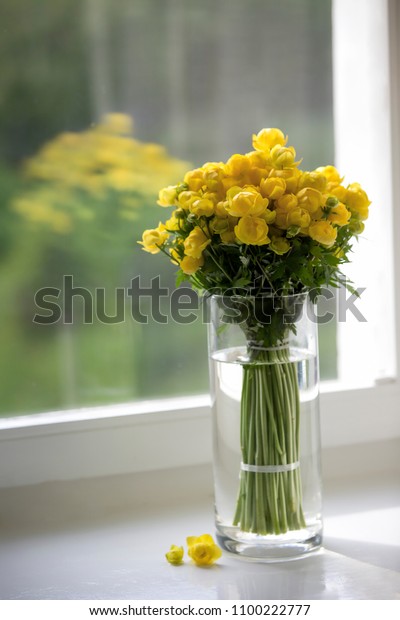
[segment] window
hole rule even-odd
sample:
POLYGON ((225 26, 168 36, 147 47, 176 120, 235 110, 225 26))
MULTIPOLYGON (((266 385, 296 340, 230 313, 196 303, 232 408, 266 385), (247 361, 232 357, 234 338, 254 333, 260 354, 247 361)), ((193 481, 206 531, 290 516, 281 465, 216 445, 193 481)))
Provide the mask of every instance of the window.
POLYGON ((393 157, 399 145, 399 134, 394 123, 395 117, 390 115, 390 96, 396 97, 395 64, 396 53, 388 46, 388 14, 393 14, 392 24, 397 22, 392 5, 378 0, 372 2, 367 12, 363 2, 336 0, 334 7, 334 27, 333 32, 334 66, 335 159, 339 169, 345 170, 347 178, 356 179, 367 188, 372 203, 371 216, 365 231, 355 249, 355 260, 347 269, 348 276, 357 284, 365 287, 359 307, 365 315, 366 322, 357 321, 351 313, 346 315, 346 322, 339 322, 338 337, 339 357, 339 380, 350 385, 373 385, 375 381, 393 379, 396 375, 396 359, 394 305, 395 281, 394 277, 393 248, 393 225, 399 206, 393 182, 397 182, 393 157), (356 27, 358 32, 356 40, 352 35, 356 27), (371 47, 372 36, 375 42, 371 47))
MULTIPOLYGON (((371 196, 378 205, 373 230, 374 253, 368 250, 363 255, 361 268, 367 266, 368 285, 372 292, 365 307, 363 300, 359 307, 366 316, 372 309, 372 315, 379 320, 369 320, 361 346, 354 341, 352 328, 345 334, 346 325, 339 324, 339 362, 338 375, 341 380, 354 369, 363 369, 364 357, 368 361, 367 378, 363 387, 355 388, 352 378, 344 390, 341 382, 329 386, 321 396, 323 442, 325 447, 336 447, 360 443, 390 440, 400 436, 398 404, 400 400, 400 387, 396 374, 395 353, 399 351, 399 334, 395 332, 393 324, 400 305, 399 288, 393 285, 400 273, 400 259, 398 247, 392 242, 393 232, 400 229, 398 197, 400 192, 398 175, 393 172, 398 169, 400 160, 400 86, 399 81, 400 49, 396 34, 400 27, 400 13, 398 3, 393 0, 372 0, 366 3, 361 0, 335 0, 333 4, 333 65, 334 99, 330 93, 332 74, 321 72, 315 58, 323 58, 329 68, 331 43, 330 36, 330 8, 326 2, 295 2, 295 10, 292 15, 293 2, 253 2, 253 11, 272 11, 267 14, 262 13, 264 21, 278 20, 277 13, 287 11, 286 17, 272 23, 279 24, 280 32, 288 32, 292 26, 291 36, 287 35, 287 48, 290 52, 287 63, 278 58, 279 54, 260 60, 260 76, 264 71, 272 71, 271 66, 276 59, 281 69, 286 63, 297 68, 298 56, 303 56, 303 65, 318 78, 323 79, 325 99, 321 98, 321 109, 328 110, 327 120, 321 122, 321 127, 330 129, 317 146, 318 152, 312 150, 318 116, 312 107, 315 94, 299 77, 295 91, 296 110, 292 113, 286 108, 287 100, 274 94, 277 107, 272 111, 263 107, 269 104, 269 98, 252 96, 251 119, 242 113, 244 107, 235 102, 232 90, 236 85, 228 86, 233 80, 225 82, 223 92, 229 87, 225 105, 239 108, 240 116, 239 128, 230 129, 223 105, 218 116, 222 125, 215 124, 216 130, 225 132, 227 152, 244 150, 248 147, 240 141, 229 143, 233 136, 249 135, 253 130, 253 125, 265 125, 265 114, 273 120, 272 124, 284 127, 293 139, 293 144, 302 144, 307 166, 321 162, 324 157, 329 162, 333 156, 333 131, 335 135, 336 155, 350 177, 357 178, 369 188, 371 183, 371 196), (295 49, 300 43, 293 43, 295 29, 304 34, 302 53, 297 53, 295 49), (310 51, 315 40, 319 54, 310 51), (288 14, 291 14, 296 25, 289 25, 288 14), (354 32, 357 32, 357 46, 355 42, 354 32), (335 117, 334 126, 332 120, 332 109, 335 117), (344 366, 346 358, 352 362, 344 366), (311 108, 312 116, 306 114, 311 108), (305 107, 299 106, 302 99, 305 107), (355 161, 360 168, 353 167, 355 161), (372 360, 373 371, 368 360, 372 360), (380 185, 381 177, 386 180, 380 185), (316 29, 310 31, 313 23, 316 29), (330 45, 324 47, 326 40, 330 45), (319 26, 315 25, 314 16, 319 26)), ((8 486, 40 482, 51 479, 56 480, 80 478, 172 467, 195 465, 208 462, 210 458, 209 407, 207 398, 199 396, 188 399, 175 399, 149 400, 136 403, 115 404, 109 407, 92 407, 65 412, 58 411, 53 415, 23 416, 0 420, 2 431, 0 435, 0 486, 8 486), (170 450, 172 444, 176 449, 170 450)), ((12 211, 4 208, 20 188, 19 167, 13 169, 12 162, 17 162, 26 155, 33 154, 42 143, 66 128, 78 131, 91 123, 91 111, 85 116, 77 113, 74 106, 81 107, 83 98, 89 106, 90 97, 76 97, 76 91, 83 92, 88 85, 87 79, 75 82, 64 66, 63 75, 67 84, 59 100, 69 99, 67 109, 62 116, 62 122, 53 125, 38 137, 34 130, 24 132, 26 142, 19 142, 9 139, 1 145, 4 170, 2 177, 4 183, 2 210, 4 224, 0 232, 3 236, 2 251, 2 272, 3 294, 7 292, 7 299, 22 299, 23 303, 2 305, 2 331, 3 343, 9 343, 6 347, 2 344, 3 361, 2 371, 7 368, 7 357, 17 345, 16 321, 28 316, 28 320, 19 324, 29 331, 32 311, 31 296, 26 287, 31 286, 31 271, 23 280, 24 270, 18 264, 31 265, 39 249, 30 250, 28 263, 23 252, 15 253, 12 263, 10 258, 15 240, 24 245, 24 235, 21 222, 12 211), (16 146, 36 139, 35 143, 24 152, 16 153, 16 146), (15 292, 18 272, 20 277, 19 298, 15 292), (8 143, 8 151, 3 150, 8 143)), ((182 115, 177 113, 173 122, 162 131, 158 127, 153 136, 140 133, 139 109, 137 105, 131 109, 123 108, 122 112, 132 112, 136 122, 136 135, 142 140, 156 140, 167 146, 169 152, 178 158, 189 158, 194 162, 209 158, 209 144, 202 144, 199 135, 205 137, 212 134, 212 140, 216 139, 215 133, 204 129, 204 125, 181 128, 179 121, 182 115), (187 135, 191 136, 186 145, 196 144, 196 152, 191 155, 179 150, 184 145, 187 135)), ((8 382, 13 382, 15 395, 28 389, 22 377, 33 377, 29 373, 23 374, 23 364, 29 370, 36 364, 39 368, 41 362, 46 356, 46 350, 39 355, 35 348, 36 340, 31 340, 31 348, 18 357, 18 362, 8 359, 8 365, 13 367, 13 373, 8 373, 8 382)), ((159 6, 155 1, 136 3, 134 10, 129 3, 119 3, 119 7, 126 7, 127 14, 118 13, 123 9, 113 10, 114 20, 118 14, 120 22, 125 24, 130 36, 132 28, 127 16, 130 11, 141 16, 141 26, 137 27, 139 39, 143 40, 145 32, 152 33, 154 46, 161 31, 160 23, 151 31, 151 15, 145 20, 146 12, 159 6)), ((176 23, 171 16, 189 20, 190 11, 203 10, 190 2, 162 2, 164 18, 168 10, 172 21, 171 29, 186 30, 185 36, 196 41, 198 20, 190 32, 186 21, 176 23), (191 9, 187 14, 177 10, 184 4, 191 9)), ((163 99, 149 103, 160 111, 156 116, 160 119, 160 114, 167 105, 166 89, 170 83, 176 106, 183 105, 176 89, 193 82, 176 80, 183 70, 177 58, 183 58, 173 45, 169 61, 172 67, 178 67, 175 77, 163 85, 163 99)), ((224 34, 227 40, 233 27, 234 15, 240 15, 238 22, 243 27, 243 20, 250 11, 251 2, 241 3, 233 1, 226 2, 212 2, 213 22, 217 20, 216 7, 223 13, 229 5, 229 27, 224 34)), ((108 66, 118 67, 118 71, 110 71, 110 79, 115 80, 123 72, 120 65, 105 54, 104 42, 107 38, 99 33, 98 38, 88 49, 100 59, 97 69, 108 66)), ((84 5, 89 13, 85 15, 95 32, 97 27, 105 28, 108 3, 92 2, 84 5), (94 8, 95 4, 101 7, 97 13, 94 8)), ((61 9, 62 3, 57 3, 57 9, 52 3, 42 2, 47 19, 43 21, 43 15, 38 19, 44 29, 51 15, 62 15, 58 23, 67 24, 65 13, 61 9)), ((2 4, 2 18, 12 19, 24 31, 23 20, 15 19, 15 12, 20 9, 10 1, 2 4)), ((68 19, 74 18, 81 25, 85 23, 79 10, 84 3, 69 3, 68 19)), ((113 344, 122 358, 124 345, 132 353, 132 347, 125 334, 121 334, 119 342, 115 337, 113 344)), ((114 54, 123 41, 122 36, 114 31, 108 45, 114 54)), ((247 46, 243 44, 235 59, 230 59, 233 73, 243 53, 248 67, 247 46)), ((72 339, 60 345, 61 358, 73 354, 72 339)), ((26 21, 26 30, 33 28, 35 11, 32 4, 25 0, 25 16, 30 6, 33 13, 26 21)), ((14 70, 0 74, 0 80, 21 78, 21 71, 14 70)), ((137 83, 122 80, 119 88, 125 92, 137 89, 137 83)), ((293 93, 291 78, 285 77, 280 92, 293 93)), ((56 107, 53 101, 42 118, 45 128, 50 121, 51 111, 56 107)), ((153 47, 147 52, 156 66, 161 60, 153 47)), ((99 106, 105 95, 99 86, 98 97, 92 99, 94 105, 99 106)), ((78 52, 79 47, 73 39, 69 44, 69 54, 78 52)), ((361 286, 365 285, 364 275, 353 274, 353 279, 361 286)), ((25 116, 21 113, 20 120, 14 122, 13 136, 17 135, 16 131, 25 116)), ((136 256, 141 263, 137 268, 143 269, 144 261, 143 253, 138 252, 136 256)), ((281 50, 283 37, 273 38, 274 44, 281 50)), ((29 56, 25 48, 21 55, 21 67, 29 56)), ((109 402, 117 403, 118 394, 108 394, 109 402)), ((206 87, 203 79, 194 83, 201 91, 206 87)), ((176 46, 182 45, 172 33, 169 40, 176 46)), ((1 119, 7 118, 3 108, 8 97, 2 99, 1 119)), ((193 90, 191 104, 195 104, 199 91, 193 90)), ((160 270, 153 261, 148 261, 155 274, 160 270)), ((205 366, 205 353, 199 353, 200 365, 205 366)), ((95 355, 104 355, 104 348, 100 344, 95 355)), ((118 91, 113 85, 106 93, 115 95, 118 91)), ((40 81, 37 75, 30 88, 36 88, 40 81)), ((90 385, 85 393, 92 406, 90 385)), ((12 92, 23 92, 22 86, 13 86, 12 92)), ((99 85, 107 83, 102 76, 97 75, 99 85)), ((42 63, 49 62, 49 54, 43 54, 42 63)), ((146 119, 149 111, 144 103, 143 114, 146 119)), ((129 279, 134 273, 129 262, 128 275, 129 279)), ((22 406, 14 406, 14 413, 24 410, 22 406)), ((150 101, 149 94, 145 89, 144 101, 150 101)), ((4 54, 6 37, 0 43, 4 54)), ((33 108, 27 118, 39 113, 33 108)), ((12 36, 13 28, 7 28, 8 37, 12 36)), ((57 47, 62 45, 62 38, 57 37, 57 47)), ((130 246, 125 256, 132 256, 130 246)), ((95 252, 91 260, 96 260, 99 254, 95 252)), ((171 115, 175 108, 168 103, 171 115)), ((265 80, 264 88, 270 88, 270 84, 265 80)), ((154 341, 158 346, 159 338, 154 335, 154 341)), ((18 106, 8 104, 10 111, 18 106)), ((132 397, 125 393, 122 400, 132 397)), ((214 82, 212 92, 219 87, 214 82)), ((30 392, 29 404, 34 401, 30 392)), ((152 122, 147 120, 149 132, 152 122)), ((141 340, 141 351, 146 347, 141 340)), ((220 34, 222 26, 214 31, 220 34)), ((238 33, 235 38, 243 42, 238 33)), ((195 58, 200 54, 197 46, 195 58)), ((195 352, 190 351, 190 361, 195 352)), ((106 355, 110 360, 110 349, 106 355)), ((44 384, 37 388, 39 393, 44 384)), ((82 38, 88 44, 86 35, 82 38)), ((187 115, 191 109, 188 103, 187 115)), ((360 327, 365 330, 365 322, 360 327)), ((128 49, 123 45, 126 55, 128 49)), ((220 158, 226 154, 221 151, 220 158)), ((203 4, 209 10, 208 3, 203 4)), ((12 410, 8 404, 8 413, 12 410)), ((207 40, 207 48, 211 45, 207 40)))
MULTIPOLYGON (((208 160, 226 159, 231 153, 251 151, 251 135, 266 125, 282 127, 301 153, 306 168, 333 162, 331 1, 221 0, 118 0, 59 0, 4 1, 0 10, 4 33, 0 45, 2 72, 0 78, 0 161, 2 234, 1 279, 3 302, 1 308, 0 339, 2 352, 0 416, 115 404, 141 399, 204 393, 208 388, 205 329, 200 320, 188 326, 171 321, 170 296, 162 297, 160 309, 168 324, 149 318, 148 326, 131 318, 131 299, 126 294, 120 306, 115 288, 128 291, 131 279, 140 276, 142 287, 161 274, 161 286, 174 290, 174 268, 162 257, 149 257, 136 245, 143 229, 157 225, 156 197, 158 188, 181 179, 184 170, 208 160), (101 299, 95 300, 96 288, 104 288, 105 309, 101 299), (94 307, 110 318, 93 317, 94 307), (130 135, 128 117, 133 119, 133 141, 130 135)), ((335 378, 337 372, 335 360, 336 323, 321 326, 321 365, 323 378, 335 378)), ((140 300, 141 313, 149 315, 149 298, 140 300)))

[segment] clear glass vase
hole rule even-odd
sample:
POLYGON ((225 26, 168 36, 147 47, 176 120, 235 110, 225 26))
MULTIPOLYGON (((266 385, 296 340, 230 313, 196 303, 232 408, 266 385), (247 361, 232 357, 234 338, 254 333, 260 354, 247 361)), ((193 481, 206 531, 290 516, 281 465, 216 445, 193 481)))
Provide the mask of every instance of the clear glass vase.
POLYGON ((319 382, 317 329, 314 307, 306 293, 296 295, 228 296, 208 296, 210 372, 213 416, 213 457, 217 538, 221 547, 230 552, 251 559, 263 561, 279 561, 297 558, 320 548, 322 537, 320 451, 320 438, 318 392, 319 382))

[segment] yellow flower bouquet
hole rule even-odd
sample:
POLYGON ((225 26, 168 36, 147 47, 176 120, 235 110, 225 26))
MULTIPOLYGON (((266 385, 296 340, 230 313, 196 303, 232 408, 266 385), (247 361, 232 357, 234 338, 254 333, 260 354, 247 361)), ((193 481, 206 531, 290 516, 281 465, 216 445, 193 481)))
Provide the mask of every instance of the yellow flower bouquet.
MULTIPOLYGON (((178 283, 187 280, 207 297, 213 296, 215 302, 210 319, 217 325, 210 342, 226 339, 230 327, 238 328, 246 344, 236 356, 237 345, 227 349, 229 361, 241 365, 241 375, 226 388, 222 401, 226 409, 226 439, 216 438, 217 443, 225 444, 225 455, 220 459, 224 468, 230 457, 228 435, 233 434, 235 401, 240 401, 239 413, 240 479, 237 484, 238 471, 231 483, 237 486, 235 503, 230 518, 225 515, 232 507, 225 501, 224 516, 216 514, 219 533, 240 544, 225 544, 226 549, 235 551, 252 540, 293 540, 294 532, 306 532, 311 517, 303 511, 301 461, 301 422, 306 407, 298 382, 310 381, 311 365, 305 358, 300 362, 291 350, 289 339, 303 331, 299 319, 304 302, 314 304, 323 286, 339 286, 344 280, 339 267, 348 260, 354 238, 363 231, 370 201, 359 183, 345 185, 337 169, 330 165, 307 171, 300 170, 294 147, 287 145, 287 138, 278 128, 268 128, 253 136, 253 150, 246 154, 234 154, 225 162, 210 162, 187 173, 182 182, 160 190, 158 205, 172 211, 155 229, 144 231, 141 243, 145 251, 152 253, 164 252, 178 268, 178 283), (238 383, 241 391, 229 400, 227 395, 235 390, 238 383)), ((224 370, 217 364, 213 381, 220 381, 224 370)), ((253 549, 247 554, 253 557, 264 556, 253 549)), ((224 423, 217 417, 216 428, 224 423)))

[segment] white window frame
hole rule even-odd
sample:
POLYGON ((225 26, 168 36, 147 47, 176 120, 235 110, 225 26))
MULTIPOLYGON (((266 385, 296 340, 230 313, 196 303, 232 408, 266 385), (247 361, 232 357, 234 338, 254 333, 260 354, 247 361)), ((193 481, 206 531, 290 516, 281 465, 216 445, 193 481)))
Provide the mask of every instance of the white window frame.
MULTIPOLYGON (((211 462, 211 410, 208 396, 200 396, 92 408, 0 419, 0 488, 34 484, 50 481, 78 479, 205 464, 211 462)), ((379 155, 381 149, 391 150, 391 170, 376 168, 376 176, 383 175, 382 190, 385 194, 385 205, 393 205, 384 211, 394 231, 400 231, 399 176, 393 172, 400 169, 400 47, 396 35, 400 28, 400 5, 394 0, 333 0, 336 141, 339 161, 346 161, 346 153, 353 153, 358 138, 356 130, 350 137, 347 126, 357 127, 356 118, 362 107, 362 117, 374 119, 374 128, 369 127, 371 148, 379 155), (356 81, 357 92, 349 92, 353 81, 345 78, 345 63, 356 62, 361 47, 371 60, 377 54, 381 75, 387 66, 386 82, 372 102, 369 81, 361 72, 356 81), (359 47, 345 49, 337 43, 343 39, 342 28, 357 36, 359 47), (374 42, 389 29, 389 48, 374 49, 374 42), (342 110, 346 98, 358 104, 342 110)), ((400 384, 395 367, 395 358, 400 359, 400 340, 394 329, 396 317, 400 319, 400 288, 392 284, 400 281, 400 247, 391 238, 387 243, 386 250, 393 258, 385 275, 384 287, 394 291, 386 318, 389 329, 389 339, 394 346, 382 350, 390 351, 389 376, 361 389, 333 389, 326 385, 321 395, 322 447, 332 448, 400 438, 400 384)), ((357 153, 357 163, 360 173, 370 166, 371 155, 370 151, 357 153)), ((351 157, 343 168, 352 173, 351 157)), ((363 184, 369 188, 371 177, 363 184)), ((342 338, 352 338, 351 332, 342 338)), ((374 343, 363 350, 373 349, 374 343)), ((359 175, 354 177, 362 183, 359 175)))

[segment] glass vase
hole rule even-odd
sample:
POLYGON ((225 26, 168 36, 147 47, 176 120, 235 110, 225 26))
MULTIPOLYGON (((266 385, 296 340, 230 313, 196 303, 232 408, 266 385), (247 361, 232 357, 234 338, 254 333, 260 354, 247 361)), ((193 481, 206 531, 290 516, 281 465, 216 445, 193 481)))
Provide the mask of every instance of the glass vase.
POLYGON ((221 547, 231 553, 247 558, 262 561, 279 561, 298 558, 318 549, 322 539, 320 441, 318 392, 319 382, 317 328, 314 307, 307 293, 294 295, 224 296, 214 295, 207 298, 209 321, 208 325, 213 427, 213 463, 217 538, 221 547))

